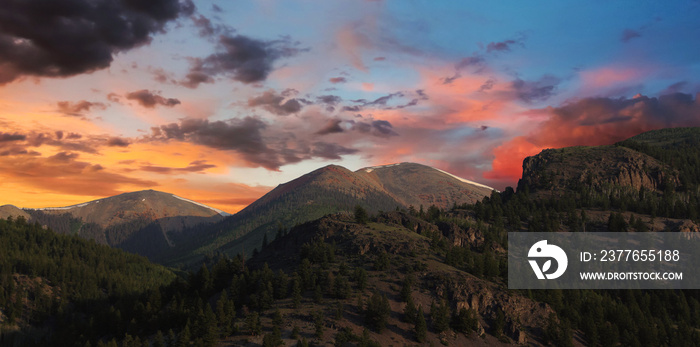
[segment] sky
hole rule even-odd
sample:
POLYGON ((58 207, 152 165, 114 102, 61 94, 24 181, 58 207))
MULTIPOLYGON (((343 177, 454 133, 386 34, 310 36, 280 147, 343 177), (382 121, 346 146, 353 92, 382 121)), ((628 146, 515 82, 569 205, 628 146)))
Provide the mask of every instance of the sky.
POLYGON ((132 191, 152 189, 173 193, 233 213, 245 207, 279 184, 331 163, 352 169, 401 162, 420 162, 498 189, 517 185, 524 158, 547 148, 610 144, 652 129, 700 125, 700 1, 425 1, 282 1, 76 0, 53 2, 38 0, 7 0, 0 9, 0 204, 33 207, 65 206, 132 191))

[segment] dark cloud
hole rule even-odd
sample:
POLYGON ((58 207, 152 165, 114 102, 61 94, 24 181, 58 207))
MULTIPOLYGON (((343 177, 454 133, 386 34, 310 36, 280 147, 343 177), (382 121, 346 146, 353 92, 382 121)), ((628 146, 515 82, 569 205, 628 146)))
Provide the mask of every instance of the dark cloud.
POLYGON ((377 61, 382 61, 386 60, 386 58, 381 56, 380 57, 376 57, 372 60, 377 61))
POLYGON ((215 4, 212 4, 212 10, 215 12, 220 13, 224 11, 217 5, 215 4))
POLYGON ((359 121, 351 120, 331 119, 319 130, 315 134, 320 135, 324 135, 336 133, 341 133, 349 131, 356 131, 362 133, 384 138, 398 135, 393 129, 393 127, 389 121, 383 120, 359 121))
POLYGON ((198 30, 199 37, 212 38, 218 35, 225 34, 230 35, 236 31, 234 29, 224 24, 215 24, 208 18, 200 14, 197 14, 190 17, 193 23, 198 30))
POLYGON ((335 106, 336 105, 342 101, 342 98, 338 96, 334 95, 322 95, 317 97, 318 102, 335 106))
POLYGON ((66 137, 66 139, 81 139, 82 137, 82 135, 77 133, 69 133, 66 137))
POLYGON ((355 106, 345 106, 341 109, 344 111, 351 112, 360 112, 362 109, 362 107, 358 105, 353 105, 355 106))
POLYGON ((455 73, 452 77, 448 77, 442 78, 442 84, 450 84, 461 77, 462 76, 458 73, 455 73))
POLYGON ((473 56, 462 58, 456 65, 455 63, 455 68, 458 70, 463 69, 469 67, 483 67, 485 64, 485 60, 482 56, 476 55, 471 55, 473 56))
POLYGON ((560 79, 550 75, 546 75, 536 81, 526 81, 519 79, 514 80, 511 84, 511 88, 515 94, 516 98, 528 103, 547 100, 547 99, 555 94, 556 88, 560 82, 560 79))
POLYGON ((190 18, 194 24, 199 30, 199 37, 207 37, 215 35, 217 32, 217 30, 209 19, 203 15, 199 14, 200 15, 195 15, 190 18))
POLYGON ((242 155, 247 161, 269 169, 276 170, 286 162, 278 152, 268 146, 263 139, 262 130, 267 127, 260 119, 250 117, 238 120, 209 122, 208 120, 196 119, 186 119, 178 123, 173 123, 152 128, 152 139, 159 140, 166 140, 173 139, 181 141, 188 141, 213 148, 224 150, 232 150, 242 155))
POLYGON ((56 154, 47 158, 50 160, 64 162, 72 161, 73 160, 79 157, 79 154, 75 153, 67 152, 60 152, 56 154))
POLYGON ((0 157, 11 156, 39 156, 42 155, 38 152, 34 151, 30 151, 23 147, 18 146, 14 146, 7 149, 0 151, 0 157))
POLYGON ((342 83, 346 83, 347 81, 348 80, 344 77, 333 77, 329 79, 329 82, 335 84, 342 83))
POLYGON ((61 101, 57 102, 57 111, 65 115, 79 117, 85 117, 85 113, 90 111, 95 108, 103 110, 107 109, 106 108, 106 104, 99 102, 91 102, 83 100, 77 102, 61 101))
POLYGON ((490 127, 483 125, 478 128, 482 131, 484 131, 488 129, 490 127))
POLYGON ((318 131, 315 133, 318 135, 324 135, 334 133, 341 133, 345 131, 346 130, 340 126, 343 122, 343 121, 339 119, 331 119, 318 131))
POLYGON ((151 172, 162 174, 187 173, 201 173, 205 170, 210 168, 214 168, 217 166, 212 164, 207 164, 207 160, 192 161, 187 167, 181 168, 175 168, 158 166, 148 165, 144 165, 140 167, 141 170, 151 172))
POLYGON ((169 107, 173 107, 181 103, 178 99, 161 97, 158 92, 153 92, 145 89, 129 93, 125 97, 129 100, 134 100, 142 106, 148 108, 153 108, 158 105, 169 107))
POLYGON ((482 92, 490 90, 494 87, 495 83, 495 80, 493 79, 489 79, 480 86, 479 91, 482 92))
POLYGON ((405 96, 403 92, 395 92, 397 93, 392 93, 378 98, 372 101, 368 101, 364 99, 351 100, 354 102, 362 105, 363 106, 386 106, 388 102, 394 98, 401 97, 405 96))
POLYGON ((391 123, 385 120, 375 120, 370 123, 371 125, 371 132, 376 136, 384 137, 395 136, 399 135, 393 130, 391 123))
POLYGON ((510 51, 512 45, 516 44, 519 42, 515 40, 504 40, 506 41, 496 42, 492 42, 487 45, 487 52, 490 53, 496 51, 501 52, 506 51, 510 51))
POLYGON ((253 39, 245 36, 225 34, 220 36, 217 46, 217 52, 204 58, 192 58, 190 70, 181 84, 190 88, 196 88, 202 83, 212 83, 216 76, 223 75, 240 82, 248 84, 264 81, 272 70, 274 62, 281 58, 293 56, 304 50, 297 47, 300 43, 294 42, 288 37, 284 37, 278 40, 264 41, 253 39))
POLYGON ((635 38, 637 38, 641 37, 641 33, 638 31, 630 29, 625 29, 622 34, 621 39, 621 41, 626 43, 635 38))
POLYGON ((115 147, 127 147, 130 145, 130 141, 128 139, 124 139, 119 137, 112 137, 108 139, 107 144, 108 146, 115 147))
POLYGON ((65 77, 89 72, 109 67, 113 59, 113 55, 150 42, 152 34, 164 31, 166 23, 182 15, 190 15, 195 9, 191 1, 165 0, 144 1, 134 0, 83 0, 61 1, 25 0, 21 1, 4 1, 0 7, 0 85, 25 76, 56 77, 65 77))
POLYGON ((286 97, 283 95, 278 95, 274 90, 269 90, 259 96, 248 99, 248 106, 253 107, 261 106, 266 110, 274 114, 282 116, 293 114, 298 112, 303 108, 299 100, 292 98, 285 101, 286 97))
POLYGON ((18 141, 22 141, 26 140, 27 136, 23 134, 15 133, 9 134, 11 133, 6 133, 0 132, 0 143, 5 142, 18 141))
POLYGON ((315 142, 312 149, 311 154, 316 157, 320 157, 325 159, 340 160, 342 155, 346 155, 353 154, 358 152, 358 150, 345 147, 334 143, 320 142, 315 142))

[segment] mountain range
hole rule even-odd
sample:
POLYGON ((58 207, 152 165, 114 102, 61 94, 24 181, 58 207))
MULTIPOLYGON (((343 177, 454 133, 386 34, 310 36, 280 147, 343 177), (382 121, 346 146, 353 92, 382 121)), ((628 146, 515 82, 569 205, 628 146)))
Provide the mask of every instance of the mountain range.
POLYGON ((609 146, 548 149, 525 160, 517 190, 510 187, 501 192, 424 165, 403 163, 361 169, 354 172, 332 164, 280 185, 243 210, 231 216, 171 194, 151 191, 129 193, 64 208, 25 210, 10 206, 0 206, 0 216, 13 215, 13 220, 0 220, 0 315, 4 342, 17 345, 168 345, 325 345, 351 346, 424 345, 645 346, 700 346, 700 293, 696 290, 526 290, 507 289, 507 232, 650 231, 700 232, 700 128, 675 128, 645 133, 609 146), (145 259, 76 238, 75 234, 140 254, 172 267, 152 264, 145 259), (43 230, 46 225, 58 233, 43 230))
POLYGON ((337 165, 326 166, 277 187, 244 209, 233 215, 172 194, 150 190, 123 194, 66 207, 21 209, 7 204, 0 209, 0 213, 24 217, 47 226, 60 233, 74 234, 142 255, 166 264, 192 264, 205 255, 220 252, 233 256, 239 253, 251 254, 268 237, 272 238, 278 229, 288 229, 295 225, 319 218, 330 213, 353 210, 357 204, 372 212, 412 208, 417 210, 434 205, 443 209, 456 205, 475 202, 490 194, 493 188, 461 178, 438 169, 416 163, 401 163, 360 169, 354 172, 337 165))

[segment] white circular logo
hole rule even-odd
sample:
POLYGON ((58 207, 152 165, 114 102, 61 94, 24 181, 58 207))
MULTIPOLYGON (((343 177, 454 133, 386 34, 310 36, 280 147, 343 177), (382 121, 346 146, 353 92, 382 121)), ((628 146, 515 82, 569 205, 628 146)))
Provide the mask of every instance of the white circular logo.
POLYGON ((538 279, 555 279, 560 277, 566 270, 568 263, 568 259, 566 253, 560 247, 551 244, 547 244, 547 240, 542 240, 535 243, 530 249, 528 253, 528 258, 550 258, 542 264, 542 267, 538 264, 536 260, 528 260, 538 279), (556 270, 552 273, 547 273, 552 267, 552 258, 556 261, 557 265, 556 270))

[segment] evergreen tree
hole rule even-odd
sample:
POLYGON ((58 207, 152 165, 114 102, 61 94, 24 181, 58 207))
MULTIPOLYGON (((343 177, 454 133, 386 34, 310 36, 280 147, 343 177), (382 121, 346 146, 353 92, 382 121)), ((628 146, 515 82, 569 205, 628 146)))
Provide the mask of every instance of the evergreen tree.
POLYGON ((385 295, 381 295, 377 292, 375 292, 368 302, 365 312, 365 323, 372 329, 380 333, 385 327, 390 312, 390 308, 387 297, 385 295))
POLYGON ((409 323, 416 323, 417 313, 417 311, 415 305, 413 301, 412 296, 409 296, 404 310, 404 320, 409 323))
POLYGON ((449 329, 450 315, 448 304, 442 299, 439 305, 434 302, 431 305, 431 314, 432 326, 435 331, 439 333, 445 331, 449 329))
POLYGON ((355 208, 354 213, 355 221, 360 224, 367 224, 369 220, 369 217, 367 211, 360 205, 356 205, 355 208))
POLYGON ((427 334, 427 327, 423 311, 422 306, 419 306, 417 313, 414 329, 415 337, 418 342, 424 342, 426 338, 427 334))

